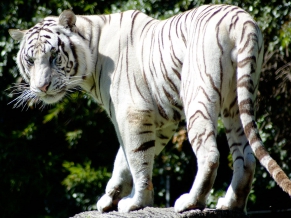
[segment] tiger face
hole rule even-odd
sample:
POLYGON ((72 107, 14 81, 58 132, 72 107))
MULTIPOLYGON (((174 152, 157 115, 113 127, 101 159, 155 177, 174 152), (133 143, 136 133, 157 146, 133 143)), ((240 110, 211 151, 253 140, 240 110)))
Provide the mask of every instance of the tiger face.
POLYGON ((23 30, 10 29, 9 32, 13 39, 21 41, 20 49, 17 58, 18 66, 23 77, 29 85, 23 93, 23 101, 28 100, 27 98, 33 99, 37 101, 41 101, 47 104, 52 104, 58 102, 66 95, 67 91, 74 89, 78 86, 81 80, 79 73, 80 71, 87 72, 79 66, 79 62, 85 63, 81 60, 87 56, 83 54, 82 43, 79 43, 77 35, 74 30, 76 19, 75 14, 63 12, 58 19, 57 17, 48 17, 28 30, 21 31, 23 30), (75 46, 76 43, 80 46, 75 46))

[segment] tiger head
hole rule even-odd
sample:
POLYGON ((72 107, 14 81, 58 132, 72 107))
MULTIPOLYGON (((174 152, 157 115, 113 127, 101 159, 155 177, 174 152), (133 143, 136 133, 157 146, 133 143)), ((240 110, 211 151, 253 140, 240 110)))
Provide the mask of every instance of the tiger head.
POLYGON ((24 86, 22 94, 19 101, 26 101, 30 99, 37 101, 42 100, 45 104, 50 104, 58 102, 66 95, 67 91, 77 88, 86 76, 90 72, 92 64, 92 56, 88 48, 88 44, 76 26, 77 17, 73 12, 66 10, 58 17, 48 17, 28 30, 9 29, 9 32, 12 38, 16 40, 21 41, 20 45, 20 49, 17 56, 17 64, 22 76, 29 86, 28 88, 24 86))

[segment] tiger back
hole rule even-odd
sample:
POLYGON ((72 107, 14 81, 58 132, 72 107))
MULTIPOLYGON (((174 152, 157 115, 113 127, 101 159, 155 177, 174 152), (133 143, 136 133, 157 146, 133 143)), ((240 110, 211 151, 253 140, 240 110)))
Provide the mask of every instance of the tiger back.
POLYGON ((117 206, 120 212, 126 212, 153 205, 153 195, 152 172, 154 156, 159 154, 172 136, 181 120, 186 119, 189 140, 197 159, 198 171, 191 190, 175 201, 175 211, 180 212, 194 208, 204 208, 209 194, 215 179, 219 162, 219 154, 216 142, 218 115, 222 117, 233 161, 234 171, 232 180, 225 197, 219 199, 217 206, 220 209, 245 210, 247 200, 254 174, 255 164, 254 154, 283 190, 291 195, 291 183, 286 175, 264 148, 255 123, 253 104, 256 95, 263 56, 263 39, 260 29, 250 15, 236 6, 218 5, 206 5, 180 14, 163 21, 156 20, 138 11, 128 11, 109 15, 77 16, 70 11, 65 11, 58 17, 50 17, 26 31, 13 30, 8 31, 13 38, 21 41, 17 62, 22 76, 30 86, 17 100, 17 105, 31 99, 49 104, 60 101, 65 96, 67 91, 79 86, 89 93, 107 112, 115 127, 120 146, 114 165, 112 176, 107 185, 105 193, 97 203, 97 209, 103 213, 117 206))

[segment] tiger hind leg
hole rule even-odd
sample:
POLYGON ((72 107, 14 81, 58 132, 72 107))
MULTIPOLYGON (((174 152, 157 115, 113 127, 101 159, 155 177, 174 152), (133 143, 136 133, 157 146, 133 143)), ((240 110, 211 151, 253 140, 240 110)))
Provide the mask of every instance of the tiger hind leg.
MULTIPOLYGON (((223 120, 226 132, 228 142, 233 161, 233 175, 231 183, 226 193, 225 197, 219 199, 217 205, 217 209, 240 210, 246 211, 246 204, 248 196, 250 192, 255 169, 256 161, 248 141, 245 135, 244 130, 241 123, 238 110, 237 99, 235 95, 230 97, 231 103, 223 107, 221 115, 223 120)), ((236 93, 235 91, 231 93, 236 93)))
MULTIPOLYGON (((217 115, 213 110, 216 106, 208 103, 206 104, 200 101, 194 101, 192 105, 195 109, 193 114, 186 114, 188 134, 189 141, 191 142, 192 148, 197 157, 198 169, 196 177, 192 187, 189 193, 184 194, 177 199, 174 207, 176 212, 180 212, 191 209, 202 209, 205 207, 207 198, 213 185, 217 173, 217 169, 219 164, 219 152, 217 148, 216 138, 217 115)), ((191 111, 191 107, 190 107, 188 111, 191 111)))

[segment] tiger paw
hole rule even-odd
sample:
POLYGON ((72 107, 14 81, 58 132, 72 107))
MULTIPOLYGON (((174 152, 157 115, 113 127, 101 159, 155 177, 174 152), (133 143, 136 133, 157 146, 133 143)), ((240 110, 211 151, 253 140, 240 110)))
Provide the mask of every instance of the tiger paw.
POLYGON ((110 196, 106 194, 105 194, 98 200, 97 205, 97 210, 102 213, 105 212, 112 210, 113 206, 113 198, 110 196))
POLYGON ((121 186, 111 186, 110 180, 107 185, 106 192, 99 200, 97 203, 97 210, 101 212, 106 212, 112 210, 116 208, 118 203, 121 198, 120 196, 121 194, 121 186))
POLYGON ((175 212, 181 212, 192 209, 204 209, 205 207, 205 205, 204 204, 193 201, 193 197, 189 194, 182 194, 176 201, 174 207, 175 212))
POLYGON ((225 210, 233 210, 244 211, 246 214, 246 210, 245 206, 247 204, 243 202, 245 201, 239 201, 236 199, 231 199, 233 198, 228 199, 225 197, 221 197, 220 199, 219 197, 216 207, 216 209, 225 210))
POLYGON ((149 206, 153 206, 153 190, 145 190, 144 192, 140 193, 132 194, 126 197, 121 199, 118 204, 118 211, 121 212, 127 212, 140 209, 149 206))
POLYGON ((124 213, 142 208, 142 205, 133 198, 131 197, 127 197, 122 199, 121 199, 118 204, 118 211, 124 213))
POLYGON ((227 200, 225 199, 227 198, 222 197, 220 199, 219 197, 216 207, 216 209, 224 210, 228 210, 230 207, 228 204, 227 200))

